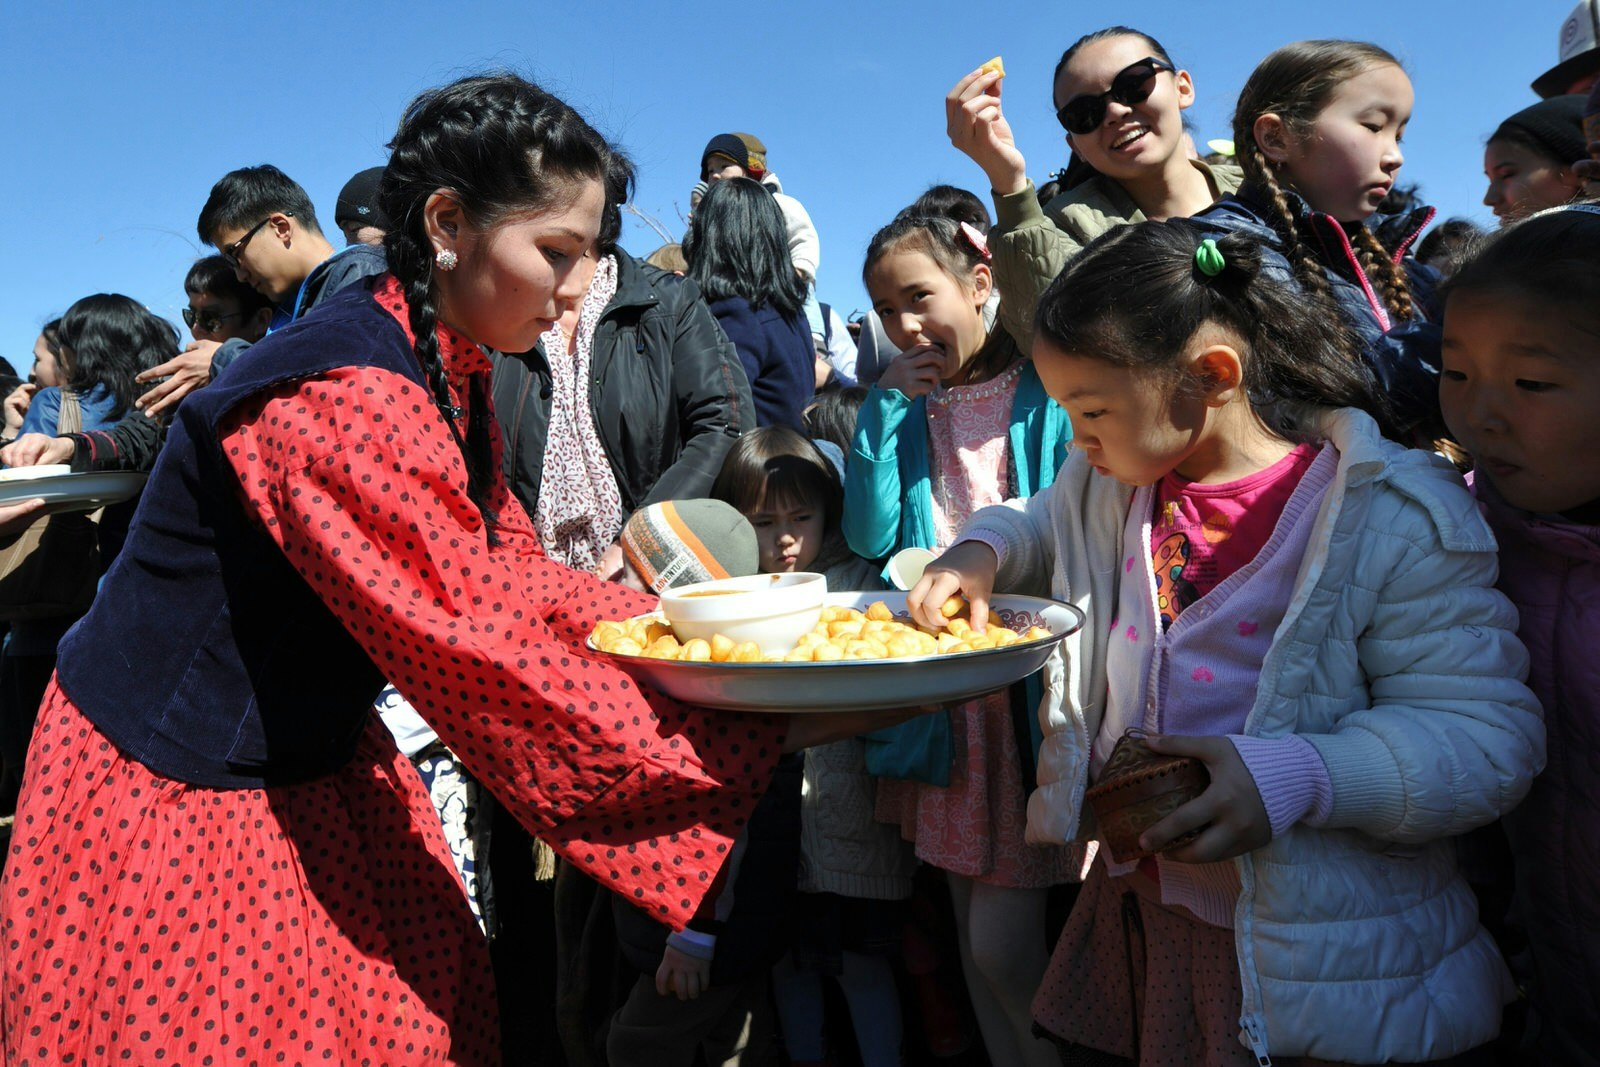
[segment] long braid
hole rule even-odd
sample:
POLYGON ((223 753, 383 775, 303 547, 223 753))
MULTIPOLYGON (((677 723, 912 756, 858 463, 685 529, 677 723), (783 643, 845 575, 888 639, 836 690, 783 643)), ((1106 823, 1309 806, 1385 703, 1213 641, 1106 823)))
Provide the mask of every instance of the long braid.
POLYGON ((500 476, 498 440, 486 384, 474 378, 465 401, 471 413, 464 434, 459 424, 460 402, 452 397, 439 343, 434 249, 427 233, 426 205, 433 193, 444 190, 458 202, 467 223, 483 230, 510 214, 544 208, 580 181, 598 179, 627 164, 574 110, 535 85, 511 74, 472 76, 415 98, 402 118, 379 192, 380 204, 393 223, 385 238, 388 266, 405 288, 416 357, 435 401, 461 451, 468 476, 467 494, 483 515, 492 545, 496 515, 489 501, 500 476))
POLYGON ((1291 207, 1285 192, 1260 148, 1252 142, 1248 150, 1252 158, 1256 179, 1269 193, 1270 224, 1286 242, 1285 256, 1289 259, 1299 283, 1319 299, 1332 301, 1332 289, 1325 274, 1323 265, 1303 239, 1299 228, 1298 215, 1291 207))
POLYGON ((457 425, 459 406, 452 400, 438 340, 438 321, 432 277, 433 263, 426 244, 414 237, 409 228, 396 226, 385 235, 385 249, 389 269, 404 286, 408 309, 408 320, 414 340, 413 350, 426 379, 435 403, 459 448, 468 474, 468 497, 483 516, 490 545, 498 542, 493 527, 498 514, 489 502, 494 460, 492 449, 475 447, 475 443, 463 438, 457 425))
POLYGON ((1404 269, 1389 252, 1369 227, 1363 225, 1358 228, 1354 244, 1363 270, 1374 284, 1381 289, 1385 304, 1396 322, 1411 321, 1415 311, 1404 269))

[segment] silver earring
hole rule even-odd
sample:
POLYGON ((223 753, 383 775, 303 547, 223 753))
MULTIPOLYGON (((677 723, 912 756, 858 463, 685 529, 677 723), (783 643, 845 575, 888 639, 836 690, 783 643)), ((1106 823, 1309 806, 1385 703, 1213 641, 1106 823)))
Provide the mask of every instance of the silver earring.
POLYGON ((454 269, 458 263, 458 258, 455 252, 449 249, 441 249, 436 252, 435 261, 439 270, 447 272, 454 269))

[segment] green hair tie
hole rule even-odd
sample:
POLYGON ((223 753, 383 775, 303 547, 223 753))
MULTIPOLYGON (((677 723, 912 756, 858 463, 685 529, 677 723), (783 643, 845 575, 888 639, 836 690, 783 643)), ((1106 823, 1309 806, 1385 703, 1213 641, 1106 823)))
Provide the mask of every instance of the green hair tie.
POLYGON ((1219 248, 1215 239, 1205 238, 1195 252, 1195 260, 1196 268, 1204 275, 1208 277, 1217 277, 1225 268, 1226 264, 1223 254, 1219 248))

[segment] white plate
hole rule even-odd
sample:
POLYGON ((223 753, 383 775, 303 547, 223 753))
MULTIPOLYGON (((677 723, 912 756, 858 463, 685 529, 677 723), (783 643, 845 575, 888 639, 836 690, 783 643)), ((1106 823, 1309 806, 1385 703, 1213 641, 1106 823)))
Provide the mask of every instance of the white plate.
POLYGON ((38 498, 46 500, 45 513, 92 510, 129 499, 140 491, 148 477, 145 473, 119 471, 54 474, 43 477, 0 481, 0 507, 38 498))
MULTIPOLYGON (((688 704, 723 709, 790 713, 889 709, 953 703, 1002 688, 1039 670, 1061 639, 1078 630, 1085 618, 1075 606, 1050 599, 1012 595, 995 595, 990 606, 1010 627, 1021 632, 1036 624, 1051 631, 1052 637, 1006 647, 958 654, 879 660, 740 664, 665 660, 607 654, 638 680, 688 704)), ((826 603, 863 610, 880 599, 897 615, 906 616, 905 593, 892 591, 830 593, 826 603)))

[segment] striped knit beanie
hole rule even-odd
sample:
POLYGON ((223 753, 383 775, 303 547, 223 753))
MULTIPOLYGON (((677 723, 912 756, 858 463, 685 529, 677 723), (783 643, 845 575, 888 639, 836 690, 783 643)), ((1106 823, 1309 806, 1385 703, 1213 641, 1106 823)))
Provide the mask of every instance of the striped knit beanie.
POLYGON ((648 588, 656 592, 681 585, 758 573, 760 556, 755 533, 747 519, 729 504, 712 498, 661 502, 638 510, 626 523, 620 539, 625 558, 648 588))

